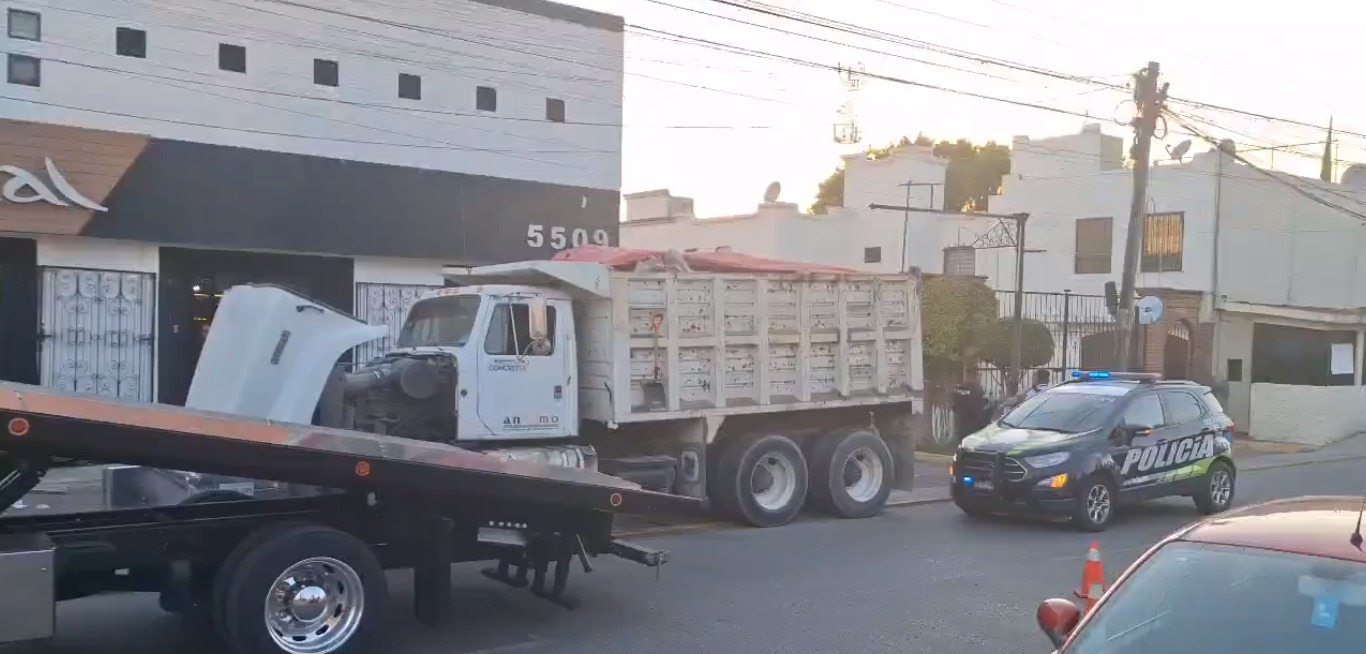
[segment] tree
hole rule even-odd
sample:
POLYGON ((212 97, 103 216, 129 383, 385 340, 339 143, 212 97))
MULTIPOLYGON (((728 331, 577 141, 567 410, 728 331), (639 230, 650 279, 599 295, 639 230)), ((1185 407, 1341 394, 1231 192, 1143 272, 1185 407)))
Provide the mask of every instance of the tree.
POLYGON ((928 377, 936 381, 947 381, 957 377, 966 363, 981 356, 993 335, 991 329, 998 321, 999 307, 995 293, 981 279, 962 277, 936 277, 926 280, 922 293, 921 308, 924 355, 928 377))
MULTIPOLYGON (((867 155, 873 159, 888 158, 895 147, 907 145, 933 146, 935 155, 948 160, 943 194, 945 207, 950 210, 986 210, 989 196, 999 193, 1003 177, 1010 172, 1010 150, 1005 146, 991 142, 978 146, 964 139, 953 142, 945 140, 937 142, 921 133, 913 140, 905 136, 898 142, 882 148, 868 148, 867 155)), ((845 170, 842 164, 819 184, 816 200, 808 210, 814 214, 826 214, 830 208, 843 206, 845 170)))
MULTIPOLYGON (((1054 342, 1052 334, 1047 325, 1039 321, 1026 318, 1023 322, 1023 335, 1021 361, 1021 368, 1034 368, 1047 365, 1054 357, 1054 342)), ((1010 369, 1012 364, 1014 337, 1014 317, 1005 317, 995 321, 981 357, 1002 370, 1010 369)))

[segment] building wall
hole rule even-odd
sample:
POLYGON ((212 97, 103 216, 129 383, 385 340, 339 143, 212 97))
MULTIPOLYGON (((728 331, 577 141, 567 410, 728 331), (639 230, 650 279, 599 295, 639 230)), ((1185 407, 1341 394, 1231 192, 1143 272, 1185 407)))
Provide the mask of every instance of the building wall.
POLYGON ((622 19, 546 2, 502 0, 397 0, 380 4, 349 0, 293 4, 224 3, 201 0, 132 3, 107 0, 70 0, 30 5, 42 18, 41 42, 7 39, 7 51, 42 58, 41 87, 6 85, 0 116, 148 135, 152 137, 612 190, 620 187, 623 42, 622 19), (114 35, 120 26, 146 31, 146 58, 117 55, 114 35), (244 74, 219 69, 219 44, 244 45, 248 64, 244 74), (314 84, 314 59, 338 61, 340 82, 336 87, 314 84), (398 98, 399 73, 421 76, 421 100, 398 98), (496 112, 476 109, 477 86, 497 89, 496 112), (565 123, 547 121, 547 98, 565 101, 565 123))
POLYGON ((1251 437, 1258 439, 1320 446, 1342 440, 1366 431, 1366 386, 1339 386, 1333 387, 1299 386, 1258 383, 1251 385, 1252 427, 1251 437))

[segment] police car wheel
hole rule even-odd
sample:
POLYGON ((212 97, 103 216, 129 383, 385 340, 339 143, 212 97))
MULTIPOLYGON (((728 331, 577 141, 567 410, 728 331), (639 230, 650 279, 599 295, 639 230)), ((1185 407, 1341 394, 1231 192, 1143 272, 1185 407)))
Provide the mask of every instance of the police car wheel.
POLYGON ((1117 498, 1114 485, 1110 480, 1098 475, 1094 475, 1085 479, 1077 486, 1076 507, 1072 519, 1074 525, 1084 531, 1098 532, 1107 528, 1113 517, 1117 498))
POLYGON ((1222 461, 1215 461, 1210 467, 1204 478, 1201 491, 1193 497, 1198 511, 1207 515, 1225 511, 1232 505, 1235 488, 1236 476, 1231 466, 1222 461))

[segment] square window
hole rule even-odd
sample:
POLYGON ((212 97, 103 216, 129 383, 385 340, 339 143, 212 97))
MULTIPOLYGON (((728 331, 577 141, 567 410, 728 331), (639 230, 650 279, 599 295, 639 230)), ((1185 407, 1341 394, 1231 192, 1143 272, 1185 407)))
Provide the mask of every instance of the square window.
POLYGON ((476 110, 493 112, 497 110, 497 93, 495 88, 481 86, 476 88, 476 110))
POLYGON ((116 53, 120 56, 139 58, 146 58, 147 36, 145 30, 123 27, 119 27, 116 31, 116 53))
POLYGON ((404 99, 417 100, 421 100, 421 77, 413 74, 400 73, 398 83, 399 87, 398 92, 399 97, 404 99))
POLYGON ((318 59, 314 59, 314 80, 315 84, 335 87, 339 86, 339 65, 337 61, 318 59))
POLYGON ((8 83, 36 87, 41 85, 41 60, 29 56, 14 54, 8 54, 8 83))
POLYGON ((1228 382, 1243 382, 1243 359, 1227 359, 1227 373, 1226 377, 1228 382))
POLYGON ((220 43, 219 48, 219 66, 220 70, 232 72, 245 73, 247 69, 247 52, 244 46, 220 43))
POLYGON ((561 99, 551 98, 547 98, 546 103, 546 119, 552 122, 564 123, 566 121, 565 110, 565 101, 561 99))
POLYGON ((8 36, 12 38, 35 41, 41 41, 41 15, 36 12, 14 9, 8 9, 8 36))
POLYGON ((864 263, 880 263, 882 256, 880 247, 864 247, 864 263))

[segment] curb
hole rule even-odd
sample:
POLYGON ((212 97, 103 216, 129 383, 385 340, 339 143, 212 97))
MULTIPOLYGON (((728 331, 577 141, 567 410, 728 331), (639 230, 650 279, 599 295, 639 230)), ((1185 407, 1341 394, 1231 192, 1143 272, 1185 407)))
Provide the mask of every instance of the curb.
POLYGON ((952 461, 953 455, 916 451, 915 456, 917 462, 936 463, 947 463, 952 461))
POLYGON ((1305 460, 1282 462, 1270 462, 1259 464, 1254 458, 1249 465, 1238 466, 1240 471, 1246 472, 1313 465, 1343 461, 1348 461, 1366 459, 1366 454, 1354 454, 1325 458, 1318 458, 1305 460))

